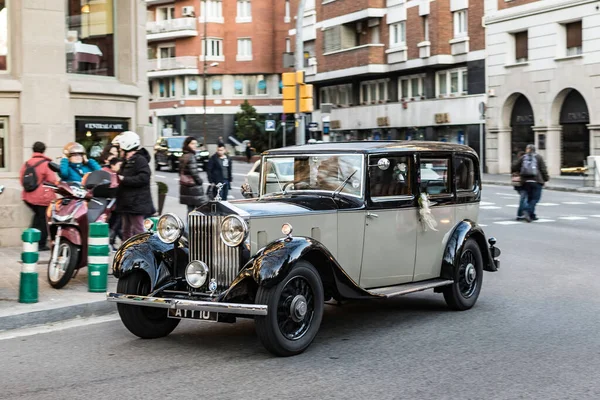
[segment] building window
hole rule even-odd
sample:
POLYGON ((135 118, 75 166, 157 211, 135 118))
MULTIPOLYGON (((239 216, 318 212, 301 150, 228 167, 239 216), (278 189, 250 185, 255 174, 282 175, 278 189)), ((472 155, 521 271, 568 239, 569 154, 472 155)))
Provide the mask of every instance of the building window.
POLYGON ((518 63, 527 62, 528 58, 528 31, 523 31, 514 34, 515 46, 515 61, 518 63))
POLYGON ((400 94, 400 98, 406 100, 416 100, 421 98, 424 94, 424 83, 424 75, 416 76, 402 78, 400 81, 400 88, 399 92, 400 94))
MULTIPOLYGON (((0 71, 7 71, 7 65, 8 45, 9 41, 8 34, 8 11, 5 1, 0 1, 0 71)), ((4 148, 0 147, 0 151, 4 148)), ((1 169, 5 167, 0 166, 1 169)), ((4 157, 1 154, 0 157, 4 157)))
POLYGON ((285 23, 289 23, 291 21, 290 12, 290 0, 285 0, 285 8, 284 21, 285 23))
POLYGON ((202 83, 202 79, 199 79, 201 78, 194 76, 192 76, 187 78, 186 88, 188 97, 189 96, 197 96, 198 94, 202 89, 200 86, 202 83))
POLYGON ((67 73, 75 73, 95 75, 115 76, 114 30, 114 0, 97 0, 89 2, 82 6, 80 2, 65 0, 67 13, 66 24, 66 57, 67 73))
POLYGON ((208 0, 206 1, 201 1, 201 21, 207 20, 210 22, 223 22, 222 5, 222 1, 218 0, 208 0))
POLYGON ((161 59, 175 58, 175 49, 176 49, 174 45, 164 47, 160 47, 158 53, 158 57, 161 59))
POLYGON ((264 76, 263 75, 259 75, 257 79, 257 94, 260 95, 266 95, 268 94, 267 89, 267 81, 266 81, 264 76))
POLYGON ((251 39, 247 38, 242 38, 244 39, 238 39, 237 43, 238 47, 237 56, 236 60, 239 61, 251 61, 252 59, 252 44, 251 39))
POLYGON ((175 19, 175 7, 170 6, 172 7, 160 7, 156 9, 156 21, 162 21, 175 19))
POLYGON ((218 96, 222 95, 222 84, 221 79, 217 77, 209 78, 209 82, 207 82, 208 86, 208 90, 209 94, 214 96, 218 96))
POLYGON ((381 80, 377 81, 369 81, 361 83, 361 104, 368 104, 383 103, 388 100, 388 89, 387 91, 388 80, 381 80))
POLYGON ((291 42, 290 38, 286 38, 285 45, 285 52, 287 53, 291 53, 291 42))
POLYGON ((395 47, 404 45, 406 42, 406 38, 405 21, 404 21, 390 25, 390 47, 395 47))
POLYGON ((429 41, 429 27, 428 16, 423 16, 422 19, 423 35, 424 41, 429 41))
POLYGON ((321 96, 320 100, 321 104, 325 103, 329 103, 334 105, 343 107, 352 105, 352 84, 346 84, 342 85, 332 86, 321 88, 321 96))
POLYGON ((243 76, 234 76, 234 95, 239 96, 253 96, 258 94, 261 95, 267 94, 267 90, 266 83, 263 76, 247 75, 243 76))
POLYGON ((212 60, 223 61, 223 40, 221 39, 208 38, 207 40, 203 40, 204 48, 204 52, 207 60, 212 60))
POLYGON ((565 24, 566 32, 566 40, 567 56, 571 56, 578 55, 582 54, 582 22, 580 21, 565 24))
POLYGON ((238 0, 237 3, 237 13, 236 22, 240 23, 241 22, 251 22, 252 20, 251 9, 251 4, 250 0, 238 0))
POLYGON ((158 80, 159 94, 159 98, 172 98, 176 96, 175 85, 176 83, 175 78, 163 78, 158 80))
POLYGON ((6 154, 8 147, 8 118, 0 118, 0 170, 3 170, 7 168, 7 159, 6 154))
POLYGON ((380 39, 379 30, 380 29, 379 24, 370 28, 370 43, 373 44, 378 44, 380 43, 380 39))
POLYGON ((468 25, 468 19, 467 10, 460 10, 462 11, 457 11, 453 13, 454 25, 454 38, 458 38, 467 36, 468 32, 467 23, 468 25))
POLYGON ((455 96, 466 94, 468 93, 467 80, 468 72, 466 68, 459 68, 461 69, 450 70, 438 72, 436 76, 436 92, 438 96, 443 97, 448 95, 455 96))

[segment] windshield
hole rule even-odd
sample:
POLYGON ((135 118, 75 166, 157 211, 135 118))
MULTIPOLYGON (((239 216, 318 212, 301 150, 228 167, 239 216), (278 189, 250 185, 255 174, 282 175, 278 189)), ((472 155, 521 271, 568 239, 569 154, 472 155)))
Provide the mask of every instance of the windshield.
POLYGON ((183 146, 183 144, 186 138, 184 137, 178 137, 174 138, 169 138, 168 141, 168 147, 171 148, 182 148, 183 146))
POLYGON ((363 157, 359 154, 348 154, 322 155, 303 155, 279 157, 264 157, 261 174, 264 178, 262 180, 261 195, 278 194, 284 191, 288 193, 292 192, 313 191, 339 192, 358 197, 362 196, 363 180, 363 157))

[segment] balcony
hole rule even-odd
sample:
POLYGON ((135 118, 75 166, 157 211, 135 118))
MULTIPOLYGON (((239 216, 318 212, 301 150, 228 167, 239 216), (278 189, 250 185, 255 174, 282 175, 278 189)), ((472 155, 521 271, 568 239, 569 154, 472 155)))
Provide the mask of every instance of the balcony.
POLYGON ((148 59, 148 77, 155 77, 179 75, 198 74, 198 58, 194 56, 184 56, 180 57, 156 59, 148 59))
POLYGON ((159 5, 173 3, 177 0, 145 0, 147 6, 155 5, 159 5))
POLYGON ((147 36, 147 40, 148 42, 178 38, 193 37, 198 35, 196 19, 192 17, 186 18, 178 18, 169 20, 157 21, 149 21, 146 26, 147 36))
POLYGON ((319 63, 319 72, 327 72, 365 66, 372 64, 385 64, 385 46, 382 44, 369 44, 365 45, 344 49, 323 54, 322 63, 319 63))

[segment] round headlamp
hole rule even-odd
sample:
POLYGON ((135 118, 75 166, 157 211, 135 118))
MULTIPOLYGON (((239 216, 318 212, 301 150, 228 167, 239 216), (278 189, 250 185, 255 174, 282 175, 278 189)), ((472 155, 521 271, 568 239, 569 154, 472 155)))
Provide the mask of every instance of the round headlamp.
POLYGON ((227 246, 231 247, 235 247, 240 245, 244 240, 248 232, 248 227, 245 221, 240 217, 236 215, 230 215, 224 219, 221 225, 221 231, 220 235, 222 240, 227 246))
POLYGON ((184 229, 184 224, 182 220, 175 214, 169 213, 162 216, 158 221, 156 230, 158 234, 160 240, 166 243, 173 243, 179 239, 183 235, 184 229))
POLYGON ((196 288, 203 286, 207 279, 209 270, 207 265, 201 261, 196 260, 189 263, 186 268, 185 273, 185 278, 189 286, 196 288))

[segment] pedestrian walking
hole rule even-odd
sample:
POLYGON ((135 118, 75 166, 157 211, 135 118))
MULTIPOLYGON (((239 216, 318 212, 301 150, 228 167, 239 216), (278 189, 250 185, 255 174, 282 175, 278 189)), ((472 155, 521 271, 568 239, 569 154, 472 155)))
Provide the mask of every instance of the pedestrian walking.
POLYGON ((252 154, 252 150, 251 143, 249 140, 246 144, 245 155, 246 153, 247 163, 249 163, 251 162, 252 154))
MULTIPOLYGON (((521 180, 520 172, 513 172, 511 178, 512 184, 514 188, 519 194, 519 206, 517 211, 517 215, 516 220, 524 220, 523 212, 525 208, 527 201, 527 193, 524 188, 524 186, 521 180)), ((517 156, 517 160, 515 163, 526 153, 524 151, 520 151, 517 156)), ((515 166, 513 169, 517 168, 515 166)))
POLYGON ((187 211, 189 213, 206 201, 203 189, 203 181, 200 174, 200 170, 196 158, 196 154, 198 143, 196 139, 192 137, 187 137, 183 144, 183 154, 180 160, 180 203, 187 205, 187 211))
MULTIPOLYGON (((120 241, 123 242, 122 223, 122 217, 120 213, 115 210, 112 212, 108 222, 110 231, 109 239, 109 243, 113 251, 117 250, 116 244, 116 240, 118 237, 120 241)), ((108 161, 107 165, 102 169, 112 174, 111 175, 118 176, 119 173, 123 162, 121 158, 110 156, 110 161, 108 161)), ((117 177, 116 181, 118 182, 118 177, 117 177)))
POLYGON ((83 177, 87 173, 101 169, 101 167, 96 160, 92 159, 88 160, 84 147, 78 143, 74 142, 69 144, 63 149, 64 156, 60 164, 60 180, 67 182, 81 182, 83 177))
POLYGON ((221 198, 227 201, 228 191, 232 188, 230 187, 232 180, 232 164, 231 160, 226 154, 224 145, 219 145, 217 148, 217 152, 213 155, 209 161, 207 169, 208 169, 207 174, 210 183, 216 185, 220 183, 224 184, 221 190, 221 198))
POLYGON ((119 172, 119 187, 117 197, 117 202, 116 211, 122 215, 122 228, 123 240, 126 240, 135 235, 144 232, 143 222, 145 217, 153 214, 155 211, 152 201, 150 186, 151 173, 149 165, 150 155, 144 148, 140 148, 140 138, 135 132, 127 131, 120 135, 118 141, 123 163, 119 172))
POLYGON ((20 180, 23 187, 22 198, 25 203, 34 213, 31 225, 31 227, 39 230, 41 235, 38 247, 40 251, 50 250, 47 244, 48 231, 46 217, 46 211, 48 207, 56 197, 54 190, 43 186, 43 182, 49 182, 56 183, 58 179, 57 175, 49 167, 50 158, 44 155, 46 148, 45 144, 41 142, 35 142, 32 149, 33 153, 32 157, 23 165, 20 171, 20 180))
POLYGON ((542 156, 536 153, 536 148, 532 143, 526 146, 526 153, 512 166, 512 172, 519 172, 521 181, 527 197, 523 209, 523 220, 530 222, 538 219, 535 211, 535 207, 541 198, 543 185, 549 180, 546 165, 542 156))

